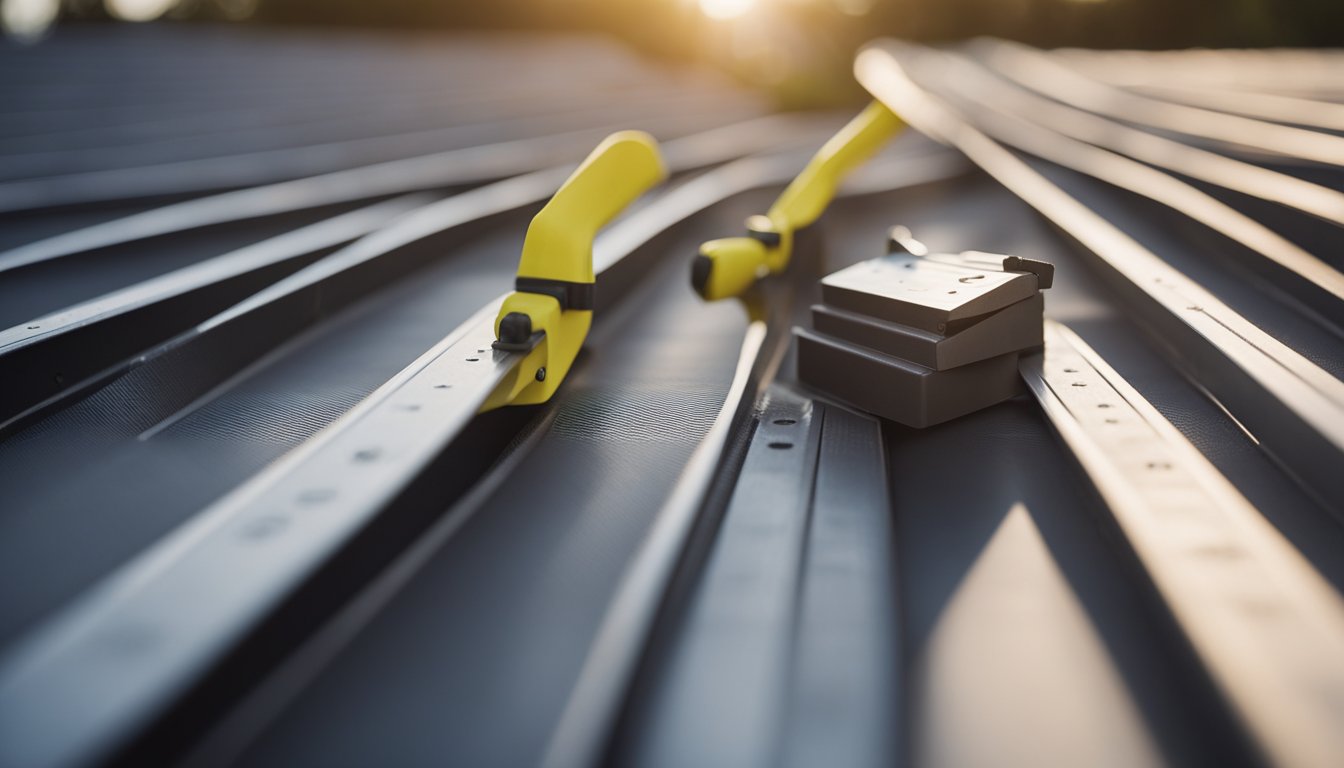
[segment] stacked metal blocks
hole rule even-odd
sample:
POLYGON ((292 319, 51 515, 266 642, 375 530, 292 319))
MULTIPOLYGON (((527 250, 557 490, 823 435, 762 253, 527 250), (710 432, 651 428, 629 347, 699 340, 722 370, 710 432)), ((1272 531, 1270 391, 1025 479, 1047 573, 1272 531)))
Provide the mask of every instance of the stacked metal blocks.
POLYGON ((905 425, 920 428, 947 421, 1013 397, 1019 392, 1018 359, 1021 352, 1041 346, 1043 339, 1043 291, 1052 285, 1053 266, 1043 262, 990 253, 931 254, 902 228, 893 229, 889 254, 839 270, 821 280, 823 303, 811 307, 813 329, 795 328, 799 380, 841 401, 905 425))

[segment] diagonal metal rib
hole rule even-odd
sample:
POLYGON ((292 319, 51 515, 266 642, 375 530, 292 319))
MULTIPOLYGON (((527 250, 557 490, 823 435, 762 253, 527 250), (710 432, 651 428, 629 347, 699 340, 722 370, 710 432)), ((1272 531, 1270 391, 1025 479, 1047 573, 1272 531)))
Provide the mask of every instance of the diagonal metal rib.
MULTIPOLYGON (((60 339, 62 334, 42 321, 30 322, 7 333, 13 343, 0 349, 0 362, 7 353, 18 352, 14 372, 21 385, 0 413, 0 428, 7 428, 55 406, 70 396, 77 396, 107 376, 145 362, 200 337, 206 337, 254 314, 284 306, 303 308, 284 315, 289 326, 276 321, 263 336, 248 335, 249 346, 267 346, 394 279, 419 262, 399 251, 407 245, 478 220, 511 211, 545 200, 573 169, 571 165, 561 165, 489 184, 419 208, 320 261, 272 285, 194 329, 142 355, 122 360, 117 367, 91 369, 87 360, 76 353, 65 384, 53 389, 51 372, 66 368, 31 364, 35 345, 60 339), (356 283, 354 296, 338 291, 322 292, 322 285, 354 273, 365 275, 356 283)), ((831 120, 768 118, 718 128, 667 142, 663 154, 670 170, 688 171, 732 159, 756 141, 759 130, 776 128, 776 147, 815 139, 831 120)), ((681 189, 655 210, 677 219, 699 209, 700 203, 681 189)), ((216 279, 226 278, 247 265, 251 258, 223 257, 224 274, 211 272, 216 279)), ((106 303, 115 299, 108 296, 99 307, 100 316, 108 320, 116 315, 106 303)), ((132 303, 145 286, 128 288, 120 300, 132 303)), ((307 238, 299 238, 299 250, 307 248, 307 238)), ((600 249, 597 255, 599 269, 604 255, 600 249)))
MULTIPOLYGON (((742 362, 730 396, 715 423, 687 465, 649 535, 632 558, 603 619, 563 713, 550 738, 543 764, 551 768, 566 768, 599 764, 609 746, 616 722, 652 636, 654 622, 670 588, 679 562, 684 558, 695 527, 719 468, 730 454, 731 425, 742 420, 763 387, 772 379, 779 359, 762 347, 766 329, 758 322, 753 325, 742 351, 760 359, 742 362), (739 380, 752 384, 745 394, 738 392, 739 380)), ((917 185, 952 176, 958 169, 936 156, 917 164, 900 157, 897 162, 877 163, 845 188, 852 193, 867 193, 917 185)))
POLYGON ((926 93, 907 76, 899 62, 900 46, 879 44, 862 52, 855 63, 859 80, 875 95, 925 133, 955 146, 995 179, 1083 246, 1109 275, 1150 331, 1157 345, 1172 357, 1176 365, 1215 397, 1260 440, 1261 446, 1295 477, 1333 508, 1344 509, 1344 479, 1336 469, 1344 463, 1344 383, 1260 329, 1093 211, 1066 194, 1009 151, 972 126, 946 104, 926 93))
POLYGON ((1087 77, 1051 59, 1042 52, 1019 45, 996 41, 983 41, 975 45, 978 55, 997 72, 1029 88, 1061 101, 1121 120, 1272 154, 1338 166, 1344 165, 1344 138, 1209 110, 1155 100, 1109 86, 1087 77))
MULTIPOLYGON (((1019 100, 983 69, 960 57, 933 52, 906 57, 907 69, 921 84, 952 102, 979 129, 999 141, 1165 205, 1242 244, 1277 267, 1267 275, 1337 329, 1344 328, 1344 275, 1269 227, 1183 181, 1144 164, 1073 139, 1081 133, 1106 145, 1118 143, 1102 138, 1128 129, 1116 125, 1095 126, 1095 130, 1075 130, 1084 115, 1064 107, 1059 120, 1049 120, 1049 102, 1029 97, 1019 100)), ((1244 178, 1257 184, 1266 197, 1274 184, 1293 179, 1222 157, 1230 164, 1220 176, 1244 178)), ((1181 150, 1196 152, 1173 141, 1160 152, 1167 164, 1185 172, 1196 166, 1210 170, 1216 166, 1211 157, 1182 157, 1181 150)), ((1338 198, 1337 222, 1344 226, 1344 195, 1317 186, 1318 192, 1338 198)), ((1151 153, 1139 153, 1146 161, 1157 162, 1151 153)), ((1159 143, 1167 140, 1140 134, 1159 143)))
POLYGON ((1103 51, 1075 49, 1053 51, 1054 56, 1094 77, 1122 87, 1170 85, 1173 70, 1179 70, 1182 81, 1197 87, 1224 89, 1248 96, 1286 94, 1312 95, 1326 97, 1344 94, 1344 84, 1340 81, 1339 72, 1344 60, 1338 51, 1277 49, 1264 50, 1103 51))
POLYGON ((1013 82, 991 77, 983 62, 973 66, 968 56, 948 60, 956 66, 958 78, 955 82, 931 70, 929 74, 954 87, 954 91, 997 111, 1011 114, 1077 140, 1090 143, 1199 180, 1306 212, 1344 227, 1344 193, 1337 190, 1147 132, 1041 97, 1013 82))
POLYGON ((354 164, 387 163, 443 147, 475 145, 503 137, 522 138, 540 133, 562 133, 578 131, 595 125, 640 124, 701 128, 718 120, 748 117, 759 111, 751 108, 707 105, 703 99, 667 100, 648 95, 601 107, 570 108, 547 115, 545 128, 540 132, 534 115, 430 129, 394 136, 376 136, 362 139, 225 156, 4 182, 0 187, 0 214, 50 207, 200 193, 279 182, 313 174, 337 172, 354 164))
POLYGON ((263 175, 244 184, 264 183, 285 177, 276 175, 290 169, 289 178, 323 171, 334 161, 337 168, 389 158, 401 157, 460 143, 457 136, 489 130, 497 136, 513 134, 523 118, 542 125, 560 119, 562 131, 569 115, 603 113, 605 107, 617 102, 623 109, 680 107, 681 111, 703 114, 721 110, 727 115, 744 113, 742 102, 726 94, 711 96, 684 88, 636 89, 614 94, 587 91, 561 98, 556 94, 531 94, 530 98, 505 101, 503 95, 484 102, 457 104, 436 119, 420 114, 426 110, 415 104, 415 121, 398 115, 395 108, 380 108, 363 114, 345 115, 298 126, 299 130, 282 131, 273 128, 127 145, 112 149, 101 147, 71 149, 69 145, 38 151, 6 153, 0 176, 8 180, 27 180, 71 174, 106 173, 132 169, 155 173, 158 164, 202 163, 191 182, 198 190, 212 178, 210 160, 227 157, 233 166, 263 175))
POLYGON ((208 317, 209 307, 224 308, 275 279, 272 272, 292 261, 319 257, 322 252, 365 236, 397 217, 428 203, 430 195, 411 195, 359 209, 182 268, 0 331, 0 375, 8 384, 5 398, 0 405, 0 429, 11 419, 51 397, 60 397, 64 381, 75 387, 98 374, 106 376, 125 368, 126 360, 190 327, 190 322, 208 317))
POLYGON ((1344 105, 1301 97, 1273 94, 1239 92, 1207 86, 1191 86, 1182 82, 1133 86, 1133 90, 1154 98, 1266 120, 1332 131, 1344 131, 1344 105))
MULTIPOLYGON (((511 373, 522 355, 491 350, 496 299, 333 425, 142 554, 20 643, 0 665, 0 762, 51 765, 79 764, 109 754, 157 716, 377 515, 455 438, 496 384, 511 373), (61 710, 62 733, 31 726, 61 710), (208 602, 193 598, 205 588, 213 597, 208 602)), ((629 252, 676 222, 739 192, 787 181, 805 158, 792 154, 745 159, 700 176, 619 223, 596 245, 598 267, 609 271, 629 252)), ((956 171, 957 164, 914 164, 916 178, 939 178, 956 171)))
POLYGON ((1023 359, 1022 372, 1048 417, 1105 500, 1123 534, 1220 691, 1274 765, 1334 767, 1344 760, 1344 732, 1337 726, 1344 715, 1344 601, 1289 542, 1207 461, 1201 453, 1095 352, 1062 324, 1046 323, 1046 354, 1023 359))
MULTIPOLYGON (((581 154, 599 138, 624 124, 614 124, 543 137, 482 145, 367 166, 226 193, 178 203, 48 238, 0 253, 0 272, 63 256, 208 226, 394 194, 478 183, 550 166, 581 154)), ((685 137, 686 150, 726 159, 748 153, 766 136, 764 149, 786 146, 818 131, 819 121, 804 118, 772 116, 755 119, 685 137)))

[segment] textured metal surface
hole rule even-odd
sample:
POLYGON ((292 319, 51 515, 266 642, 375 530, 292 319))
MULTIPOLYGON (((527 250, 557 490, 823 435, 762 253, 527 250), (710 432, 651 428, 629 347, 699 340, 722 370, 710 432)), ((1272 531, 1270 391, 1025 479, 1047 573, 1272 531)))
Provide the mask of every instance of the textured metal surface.
MULTIPOLYGON (((973 127, 910 79, 900 61, 902 54, 899 46, 866 50, 858 60, 859 77, 882 97, 904 107, 918 126, 955 144, 998 180, 1088 249, 1131 293, 1130 305, 1142 314, 1174 356, 1260 438, 1263 445, 1308 482, 1332 506, 1344 504, 1344 481, 1333 468, 1344 456, 1344 382, 1264 330, 1102 216, 1081 203, 973 127)), ((923 54, 917 52, 904 58, 918 61, 923 54)))
MULTIPOLYGON (((496 353, 492 369, 485 362, 493 332, 494 309, 486 308, 465 324, 461 341, 440 343, 361 402, 345 421, 199 515, 109 578, 96 596, 77 605, 29 637, 10 661, 0 692, 15 701, 31 699, 40 692, 58 703, 101 668, 98 639, 130 619, 144 625, 168 626, 177 601, 212 584, 221 572, 245 570, 252 578, 234 581, 230 597, 200 608, 190 633, 176 633, 173 653, 148 657, 133 677, 107 676, 94 694, 86 691, 84 717, 67 717, 69 730, 51 749, 86 750, 89 757, 116 744, 117 733, 137 726, 130 718, 163 707, 162 697, 183 688, 212 664, 219 636, 240 636, 298 586, 420 474, 463 427, 495 384, 508 373, 510 356, 496 353), (236 544, 233 528, 273 523, 279 536, 294 520, 312 516, 315 507, 322 522, 298 527, 267 569, 236 544), (352 461, 365 471, 336 483, 321 479, 352 461), (84 669, 71 678, 69 669, 84 669)), ((600 287, 621 295, 628 286, 619 277, 620 260, 696 209, 782 175, 793 163, 768 160, 746 161, 709 174, 624 221, 612 235, 619 252, 603 241, 600 287)), ((558 420, 552 427, 558 434, 599 438, 619 426, 656 442, 674 437, 685 420, 674 413, 650 421, 641 417, 650 403, 636 397, 583 410, 572 421, 558 420)), ((416 232, 419 218, 444 227, 448 207, 430 206, 374 237, 370 245, 357 244, 304 272, 335 273, 344 266, 361 264, 360 255, 380 253, 409 238, 399 230, 416 232)), ((261 424, 318 426, 322 423, 264 413, 261 424)), ((558 174, 544 172, 520 179, 522 192, 558 174)), ((282 281, 273 292, 283 297, 293 281, 282 281)), ((7 724, 18 734, 30 730, 22 721, 7 724)), ((247 317, 247 303, 224 316, 247 317)), ((297 442, 308 436, 302 429, 289 438, 297 442)), ((38 739, 29 739, 26 745, 39 750, 38 739)))
MULTIPOLYGON (((481 188, 427 207, 256 295, 175 341, 144 354, 136 366, 106 387, 21 431, 5 448, 14 452, 2 471, 11 473, 12 509, 27 528, 7 541, 28 543, 9 563, 20 572, 61 568, 61 575, 40 579, 44 585, 72 584, 134 552, 113 543, 127 538, 138 548, 166 532, 160 521, 143 530, 87 502, 94 497, 116 509, 155 510, 133 519, 179 520, 339 416, 467 316, 482 297, 505 289, 521 239, 521 223, 470 247, 365 300, 360 297, 395 274, 434 259, 441 244, 453 243, 452 228, 485 215, 499 214, 543 197, 568 169, 556 169, 481 188), (110 526, 109 534, 82 546, 63 538, 67 526, 96 520, 110 526), (67 568, 51 553, 69 545, 108 549, 107 554, 81 557, 79 568, 67 568), (42 457, 60 449, 79 456, 77 470, 49 464, 42 457), (198 468, 185 476, 176 465, 161 465, 160 449, 198 468), (89 422, 100 424, 101 439, 90 439, 89 422), (50 483, 51 473, 61 473, 64 483, 50 483), (342 285, 344 290, 322 290, 323 284, 342 285), (361 269, 365 279, 344 276, 361 269), (56 549, 32 548, 34 540, 56 549), (128 485, 121 479, 128 475, 140 480, 128 485), (340 315, 311 328, 333 312, 340 315)), ((762 183, 759 174, 742 167, 720 185, 674 199, 634 221, 635 242, 615 231, 616 242, 600 242, 597 259, 607 262, 707 203, 704 194, 725 195, 762 183)), ((42 590, 22 589, 5 605, 31 620, 39 604, 53 602, 42 590)), ((778 179, 793 164, 760 167, 778 179)))
POLYGON ((627 718, 628 736, 618 743, 612 760, 619 765, 810 765, 819 761, 858 766, 891 765, 900 753, 893 725, 898 719, 896 618, 897 606, 890 569, 892 545, 883 450, 878 422, 777 387, 766 393, 737 480, 710 552, 683 608, 672 610, 627 718))
MULTIPOLYGON (((597 334, 588 361, 562 392, 553 428, 459 530, 239 762, 245 766, 374 762, 427 763, 446 753, 479 766, 536 763, 623 567, 702 434, 713 420, 734 372, 746 318, 731 304, 692 313, 689 327, 683 314, 697 303, 687 282, 678 291, 650 287, 629 299, 597 334), (381 660, 392 649, 417 662, 389 670, 381 660), (653 354, 648 342, 662 333, 680 337, 653 354), (634 409, 644 414, 634 422, 612 418, 634 409), (619 385, 607 373, 622 372, 619 385), (594 420, 608 428, 595 432, 594 420)), ((666 281, 682 273, 682 265, 671 260, 660 272, 666 281)))
MULTIPOLYGON (((1242 764, 1249 750, 1167 622, 1153 610, 1147 588, 1126 556, 1110 543, 1106 510, 1072 468, 1073 459, 1055 445, 1048 426, 1028 401, 1019 399, 928 430, 886 428, 897 548, 894 561, 901 602, 905 715, 898 727, 906 736, 904 755, 915 764, 944 765, 1135 764, 1242 764)), ((1090 273, 1087 262, 994 185, 972 180, 896 207, 876 199, 846 206, 831 219, 829 251, 836 259, 863 258, 894 220, 911 227, 934 250, 989 248, 1048 260, 1057 266, 1057 283, 1046 295, 1047 315, 1067 321, 1215 463, 1338 590, 1344 583, 1344 533, 1332 516, 1283 473, 1240 428, 1153 349, 1103 281, 1090 273)))
POLYGON ((448 273, 462 276, 452 280, 433 280, 434 272, 379 295, 330 322, 273 349, 241 344, 232 333, 216 332, 219 343, 180 345, 133 369, 91 395, 20 432, 0 446, 9 459, 0 463, 10 494, 3 523, 10 531, 2 540, 15 549, 3 561, 15 572, 13 595, 4 600, 7 635, 88 584, 344 413, 473 312, 482 293, 496 295, 507 286, 508 254, 521 243, 521 235, 509 233, 465 252, 448 273), (68 537, 71 526, 88 532, 88 537, 68 537))
POLYGON ((1091 349, 1063 326, 1053 323, 1047 327, 1047 352, 1022 364, 1025 378, 1051 421, 1092 479, 1216 682, 1271 762, 1287 765, 1331 765, 1344 748, 1336 742, 1344 692, 1344 601, 1176 430, 1091 349))
POLYGON ((19 762, 223 765, 921 765, 940 766, 1337 764, 1337 703, 1314 698, 1333 678, 1331 610, 1344 586, 1335 414, 1344 360, 1335 277, 1340 255, 1336 52, 1038 53, 987 41, 936 54, 907 47, 898 56, 948 119, 915 108, 907 117, 990 172, 969 174, 923 137, 905 136, 854 188, 903 191, 842 199, 802 241, 792 272, 745 303, 701 304, 687 283, 687 258, 703 238, 735 233, 802 161, 836 117, 768 116, 758 95, 587 39, 416 39, 223 28, 67 28, 35 49, 0 48, 7 73, 0 138, 0 323, 23 339, 82 302, 85 316, 185 274, 232 303, 163 314, 152 339, 119 338, 110 368, 91 355, 80 383, 51 377, 52 397, 0 433, 0 669, 46 657, 48 671, 0 694, 0 752, 19 762), (879 255, 891 224, 905 224, 936 252, 991 251, 1047 260, 1057 267, 1044 312, 1069 326, 1096 379, 1059 399, 1077 405, 1106 383, 1207 475, 1219 472, 1246 558, 1214 545, 1211 570, 1180 566, 1175 537, 1131 514, 1146 480, 1106 478, 1107 466, 1129 467, 1134 444, 1069 439, 1067 421, 1026 395, 921 431, 860 415, 796 385, 796 354, 780 342, 819 297, 820 276, 879 255), (601 271, 594 335, 553 404, 430 425, 398 399, 422 357, 508 285, 530 211, 603 131, 647 127, 664 138, 723 128, 675 149, 687 169, 772 152, 679 181, 617 224, 594 252, 601 271), (230 284, 209 265, 270 250, 363 205, 424 189, 440 197, 344 248, 281 249, 294 264, 230 284), (373 479, 349 461, 313 462, 343 439, 404 434, 389 451, 423 443, 416 466, 373 479), (1266 586, 1239 570, 1268 552, 1282 604, 1309 607, 1267 618, 1266 586), (1217 605, 1227 595, 1260 611, 1253 626, 1217 605), (93 653, 64 656, 86 628, 93 653))
POLYGON ((783 735, 781 709, 788 704, 786 677, 792 641, 793 613, 815 477, 822 425, 807 401, 775 391, 761 413, 729 504, 682 624, 682 636, 671 639, 671 651, 652 684, 652 697, 634 715, 636 729, 645 735, 615 760, 638 765, 769 765, 777 761, 776 749, 783 735), (713 700, 735 715, 731 719, 716 716, 698 705, 713 700))

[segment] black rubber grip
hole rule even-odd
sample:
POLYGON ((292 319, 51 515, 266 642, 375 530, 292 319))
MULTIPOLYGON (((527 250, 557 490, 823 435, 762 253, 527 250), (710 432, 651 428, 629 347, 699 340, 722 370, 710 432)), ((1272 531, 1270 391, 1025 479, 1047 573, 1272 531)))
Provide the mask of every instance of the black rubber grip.
POLYGON ((595 283, 582 283, 540 278, 518 276, 515 282, 515 290, 519 292, 540 294, 555 297, 563 310, 593 310, 595 302, 595 283))
POLYGON ((782 237, 780 233, 775 231, 759 229, 754 229, 749 227, 747 231, 748 236, 762 243, 769 248, 778 247, 782 241, 782 237))
POLYGON ((691 276, 692 286, 699 295, 705 296, 707 285, 711 275, 713 267, 713 260, 702 254, 697 254, 692 263, 691 276))

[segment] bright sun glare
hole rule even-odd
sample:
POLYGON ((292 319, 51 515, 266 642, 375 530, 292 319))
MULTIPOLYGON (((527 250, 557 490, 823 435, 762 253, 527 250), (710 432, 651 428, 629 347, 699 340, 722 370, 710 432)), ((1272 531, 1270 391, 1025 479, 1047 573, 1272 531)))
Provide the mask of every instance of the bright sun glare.
POLYGON ((755 4, 755 0, 699 0, 700 9, 706 16, 717 19, 730 19, 742 16, 749 12, 755 4))

